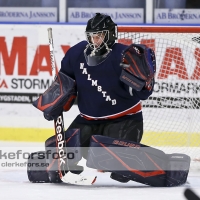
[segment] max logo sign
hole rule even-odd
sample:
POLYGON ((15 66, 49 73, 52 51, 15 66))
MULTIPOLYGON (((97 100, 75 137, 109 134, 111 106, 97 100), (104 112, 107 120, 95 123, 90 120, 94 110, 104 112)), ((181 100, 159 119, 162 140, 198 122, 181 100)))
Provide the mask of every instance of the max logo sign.
MULTIPOLYGON (((27 71, 27 55, 28 57, 27 37, 14 37, 13 40, 10 52, 8 50, 5 37, 0 37, 0 75, 2 75, 2 70, 4 67, 5 75, 8 75, 6 76, 14 75, 15 66, 17 66, 17 75, 28 76, 36 76, 41 72, 47 72, 51 75, 52 75, 50 59, 49 45, 38 45, 34 56, 33 62, 31 65, 31 69, 29 73, 27 71), (46 66, 42 65, 43 58, 44 59, 45 59, 47 64, 46 65, 46 66)), ((0 79, 0 88, 4 87, 7 88, 7 85, 4 79, 0 79)), ((70 47, 71 46, 65 45, 61 45, 61 47, 64 53, 66 53, 70 47)), ((57 69, 57 64, 56 67, 57 69)))

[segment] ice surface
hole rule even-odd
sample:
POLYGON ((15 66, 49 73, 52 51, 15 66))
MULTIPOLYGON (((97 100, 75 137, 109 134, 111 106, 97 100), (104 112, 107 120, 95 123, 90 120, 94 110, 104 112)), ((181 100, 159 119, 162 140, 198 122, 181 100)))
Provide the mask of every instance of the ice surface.
MULTIPOLYGON (((156 200, 182 200, 186 199, 183 194, 184 190, 187 188, 191 188, 196 194, 200 196, 200 171, 193 172, 189 173, 188 183, 184 185, 179 187, 167 188, 156 188, 144 185, 131 181, 127 183, 120 183, 109 178, 110 173, 100 173, 95 170, 86 168, 85 174, 96 174, 98 178, 95 184, 91 186, 82 186, 70 185, 62 183, 61 184, 43 183, 29 183, 26 172, 26 167, 16 168, 0 167, 0 199, 3 200, 59 200, 130 200, 147 200, 151 199, 156 200)), ((0 142, 0 149, 7 147, 32 147, 36 150, 43 150, 43 143, 30 143, 0 142)), ((84 164, 84 161, 81 162, 84 164)))

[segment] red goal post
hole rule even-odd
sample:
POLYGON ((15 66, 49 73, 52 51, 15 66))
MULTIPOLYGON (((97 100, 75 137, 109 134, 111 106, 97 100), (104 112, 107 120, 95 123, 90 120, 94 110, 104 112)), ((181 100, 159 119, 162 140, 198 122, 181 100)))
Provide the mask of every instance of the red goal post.
POLYGON ((141 32, 158 33, 200 33, 200 27, 196 26, 120 26, 122 27, 118 27, 118 32, 141 32))
POLYGON ((200 27, 194 26, 120 26, 118 29, 118 42, 123 43, 128 45, 132 43, 143 43, 155 50, 157 67, 155 81, 154 92, 147 100, 142 101, 144 122, 144 135, 142 141, 142 143, 152 146, 162 148, 167 153, 185 153, 191 156, 193 160, 200 158, 200 74, 200 27))

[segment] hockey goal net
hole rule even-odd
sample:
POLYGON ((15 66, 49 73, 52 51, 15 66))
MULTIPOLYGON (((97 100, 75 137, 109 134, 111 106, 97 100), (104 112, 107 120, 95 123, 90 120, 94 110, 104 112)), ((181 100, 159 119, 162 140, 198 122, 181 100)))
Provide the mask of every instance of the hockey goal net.
POLYGON ((161 149, 166 153, 184 153, 190 156, 192 160, 191 165, 192 169, 200 169, 200 27, 177 27, 173 26, 163 27, 150 26, 136 27, 133 26, 129 27, 118 27, 118 42, 123 43, 128 45, 132 43, 142 43, 154 49, 156 56, 157 67, 155 81, 154 92, 147 100, 142 101, 144 122, 144 133, 142 143, 148 145, 161 149))

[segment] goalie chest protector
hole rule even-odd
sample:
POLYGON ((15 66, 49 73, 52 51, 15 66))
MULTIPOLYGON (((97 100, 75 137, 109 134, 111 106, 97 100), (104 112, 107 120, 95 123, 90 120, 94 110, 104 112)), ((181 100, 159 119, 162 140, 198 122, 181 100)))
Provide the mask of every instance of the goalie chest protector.
POLYGON ((94 66, 88 66, 85 59, 84 55, 84 51, 88 42, 82 41, 69 49, 62 61, 61 66, 61 71, 69 76, 75 80, 77 85, 78 97, 78 106, 81 114, 89 119, 108 119, 113 116, 117 118, 121 116, 135 114, 131 116, 138 120, 142 120, 142 117, 140 101, 142 99, 147 99, 151 95, 152 91, 132 91, 132 96, 129 91, 129 87, 122 82, 119 77, 123 69, 120 67, 121 57, 121 53, 127 46, 122 44, 116 43, 113 45, 112 50, 110 54, 106 60, 98 65, 94 66))

